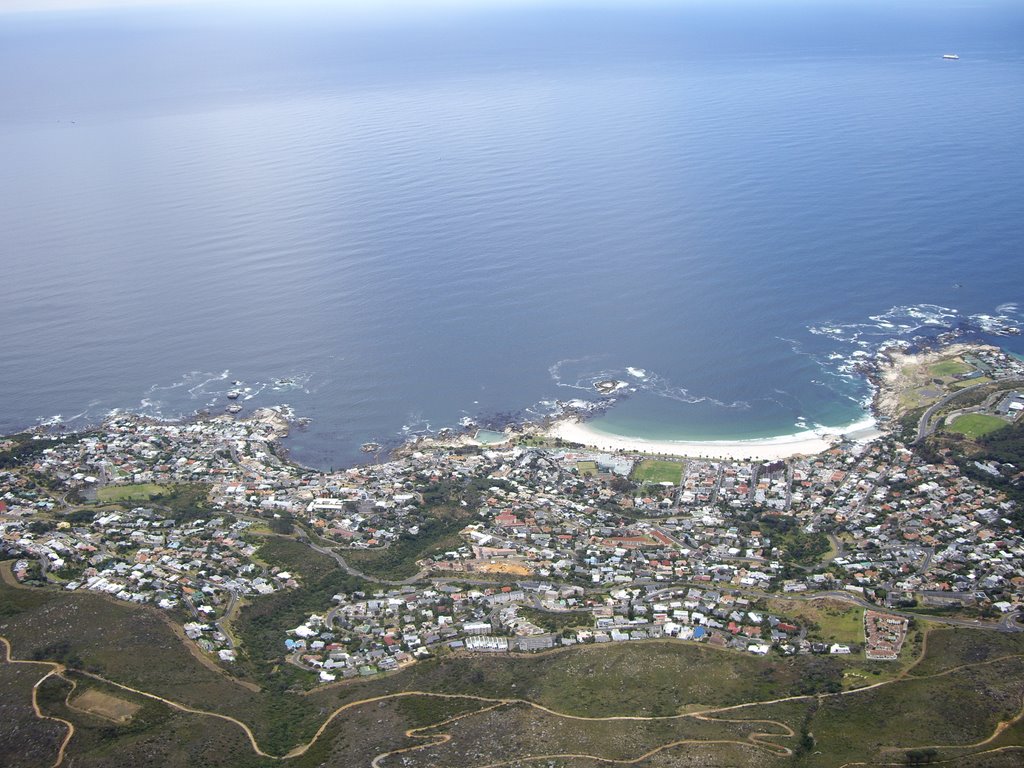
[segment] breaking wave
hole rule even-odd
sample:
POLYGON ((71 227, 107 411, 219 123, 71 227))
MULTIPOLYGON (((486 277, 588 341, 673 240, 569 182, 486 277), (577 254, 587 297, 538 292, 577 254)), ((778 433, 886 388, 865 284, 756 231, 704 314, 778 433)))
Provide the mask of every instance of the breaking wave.
POLYGON ((708 395, 697 395, 656 372, 633 366, 611 367, 598 367, 594 366, 601 358, 591 357, 587 358, 568 358, 557 362, 549 367, 549 373, 557 386, 582 392, 593 398, 598 391, 597 384, 601 382, 616 382, 614 389, 615 394, 630 394, 643 392, 689 404, 706 403, 725 408, 748 409, 752 406, 748 401, 727 402, 708 395))
POLYGON ((904 343, 911 344, 934 340, 946 334, 961 336, 991 334, 1016 328, 1020 320, 1019 308, 1016 303, 1010 302, 998 305, 991 314, 982 313, 965 315, 956 309, 933 304, 902 305, 893 307, 884 313, 869 316, 868 321, 851 323, 829 323, 813 326, 808 329, 812 335, 825 337, 869 352, 876 351, 883 344, 904 343))
POLYGON ((870 395, 858 396, 855 390, 864 385, 860 369, 885 349, 923 347, 963 340, 988 340, 988 336, 1017 332, 1021 318, 1019 305, 1013 301, 998 305, 991 313, 964 314, 957 309, 934 304, 899 305, 879 314, 871 315, 864 321, 848 323, 832 322, 809 326, 807 339, 778 338, 791 346, 792 352, 812 358, 827 377, 828 382, 819 382, 840 394, 859 401, 865 408, 870 402, 870 395))
POLYGON ((245 382, 233 378, 228 368, 220 372, 190 371, 174 382, 153 384, 142 394, 136 406, 126 407, 95 399, 80 413, 66 417, 61 414, 37 418, 37 426, 52 430, 74 430, 85 429, 120 415, 132 414, 160 421, 180 421, 206 411, 217 412, 230 402, 228 392, 238 392, 233 401, 252 407, 275 407, 281 405, 280 393, 291 392, 311 394, 310 383, 315 375, 310 372, 296 372, 262 381, 245 382))

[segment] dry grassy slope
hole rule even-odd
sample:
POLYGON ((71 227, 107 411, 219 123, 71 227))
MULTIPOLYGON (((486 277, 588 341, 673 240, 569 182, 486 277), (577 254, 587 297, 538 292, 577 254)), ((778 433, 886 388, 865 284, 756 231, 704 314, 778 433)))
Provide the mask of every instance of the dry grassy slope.
MULTIPOLYGON (((58 653, 115 680, 202 708, 230 714, 250 724, 264 749, 278 754, 309 738, 326 716, 342 703, 394 692, 420 690, 524 699, 582 717, 615 715, 666 716, 685 710, 776 698, 835 681, 845 665, 864 662, 814 657, 758 659, 747 655, 669 641, 592 646, 525 658, 497 657, 449 658, 421 664, 394 676, 320 689, 310 694, 266 690, 256 694, 197 662, 159 613, 89 595, 19 590, 0 584, 0 602, 9 614, 0 619, 0 633, 12 641, 17 657, 58 653)), ((964 744, 989 738, 998 721, 1019 711, 1024 690, 1024 663, 1021 658, 997 659, 1024 653, 1024 637, 969 630, 937 630, 930 634, 927 657, 902 681, 859 694, 822 697, 812 715, 813 699, 737 709, 717 718, 777 720, 797 732, 806 721, 817 740, 814 752, 798 757, 797 764, 836 767, 846 760, 879 757, 887 747, 964 744)), ((408 765, 444 764, 478 766, 477 757, 507 758, 547 752, 593 752, 627 759, 675 739, 747 735, 755 726, 689 720, 604 723, 563 718, 511 704, 437 729, 459 738, 439 747, 407 753, 408 765), (481 747, 486 754, 463 760, 481 747)), ((80 727, 69 749, 76 765, 111 766, 114 755, 153 756, 163 765, 260 766, 271 762, 254 757, 238 727, 203 716, 183 714, 154 701, 118 692, 142 707, 131 723, 121 726, 64 707, 67 685, 53 679, 43 687, 44 705, 80 727)), ((332 722, 307 754, 289 765, 364 765, 378 752, 411 744, 404 732, 468 709, 420 698, 357 705, 332 722)), ((55 724, 25 720, 26 679, 4 664, 0 700, 14 705, 10 717, 27 729, 13 743, 41 748, 62 736, 55 724)), ((727 745, 717 748, 737 761, 730 765, 770 765, 779 761, 763 747, 727 745)), ((716 748, 687 746, 666 750, 685 762, 674 763, 663 753, 653 754, 644 765, 684 764, 690 755, 716 748)), ((1002 733, 1002 741, 1020 737, 1020 727, 1002 733)), ((796 738, 776 740, 795 747, 796 738)))

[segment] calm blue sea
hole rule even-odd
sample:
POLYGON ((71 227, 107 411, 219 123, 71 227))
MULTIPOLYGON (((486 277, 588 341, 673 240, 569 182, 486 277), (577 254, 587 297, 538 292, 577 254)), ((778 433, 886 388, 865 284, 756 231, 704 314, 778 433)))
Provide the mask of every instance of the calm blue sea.
POLYGON ((557 400, 594 399, 593 381, 614 376, 632 385, 601 418, 601 429, 660 437, 715 438, 768 436, 857 420, 869 391, 849 364, 890 341, 955 330, 1024 352, 1024 342, 987 333, 1020 320, 1024 291, 1024 3, 695 2, 667 5, 626 3, 419 5, 398 10, 233 8, 1 14, 0 23, 0 432, 51 420, 81 427, 118 408, 173 418, 226 405, 225 392, 239 380, 245 407, 287 403, 312 422, 288 441, 297 460, 326 468, 361 461, 360 445, 454 425, 466 416, 493 423, 551 412, 557 400))

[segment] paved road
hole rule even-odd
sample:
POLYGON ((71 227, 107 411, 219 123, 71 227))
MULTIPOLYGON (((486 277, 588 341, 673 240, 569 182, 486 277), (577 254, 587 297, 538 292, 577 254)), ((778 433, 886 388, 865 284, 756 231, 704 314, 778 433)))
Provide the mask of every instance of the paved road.
POLYGON ((826 535, 836 552, 833 559, 844 556, 845 554, 845 546, 841 539, 833 533, 826 533, 826 535))
POLYGON ((337 551, 319 545, 312 541, 307 531, 299 525, 295 525, 296 536, 304 544, 316 552, 329 556, 345 571, 351 575, 376 583, 393 586, 407 586, 423 580, 427 577, 428 571, 422 570, 416 574, 403 580, 387 580, 368 575, 349 565, 337 551))
MULTIPOLYGON (((994 382, 983 382, 949 393, 927 409, 919 421, 915 443, 919 443, 926 437, 934 433, 938 425, 931 425, 931 420, 935 413, 948 403, 962 394, 982 388, 994 382)), ((997 379, 995 383, 1007 382, 1012 383, 1024 382, 1024 378, 1016 377, 1009 377, 1001 379, 997 379)))
POLYGON ((230 632, 226 628, 226 624, 230 622, 233 617, 233 614, 237 606, 239 595, 233 591, 229 591, 229 598, 227 606, 222 616, 214 622, 219 631, 225 636, 228 648, 235 649, 235 644, 230 632))
POLYGON ((932 425, 931 420, 935 413, 943 407, 949 402, 965 393, 976 390, 987 385, 989 382, 979 384, 975 384, 947 394, 927 409, 919 421, 916 436, 914 443, 919 443, 926 437, 934 433, 937 425, 932 425))

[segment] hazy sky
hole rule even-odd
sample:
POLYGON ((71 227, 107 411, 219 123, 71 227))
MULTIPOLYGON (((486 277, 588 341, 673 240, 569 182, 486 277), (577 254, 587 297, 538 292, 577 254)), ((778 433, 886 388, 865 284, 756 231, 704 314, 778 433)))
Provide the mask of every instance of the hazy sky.
POLYGON ((46 11, 69 10, 86 10, 112 8, 122 8, 146 6, 195 5, 203 4, 210 5, 210 0, 0 0, 0 11, 46 11))
POLYGON ((97 9, 163 6, 202 5, 292 6, 296 5, 345 7, 358 6, 398 7, 405 6, 411 7, 427 5, 503 5, 516 4, 523 5, 538 4, 544 0, 432 0, 428 2, 421 0, 341 0, 301 0, 290 2, 286 0, 250 0, 244 3, 240 0, 0 0, 0 11, 43 11, 66 10, 88 10, 97 9))
MULTIPOLYGON (((277 6, 282 9, 292 10, 303 7, 335 8, 341 10, 421 10, 440 7, 482 7, 556 5, 560 6, 583 5, 595 6, 652 5, 678 5, 688 3, 705 3, 742 5, 750 0, 0 0, 0 13, 7 11, 29 12, 41 11, 117 9, 139 7, 208 6, 237 6, 241 8, 265 8, 277 6)), ((797 2, 810 2, 820 4, 831 0, 793 0, 797 2)))

